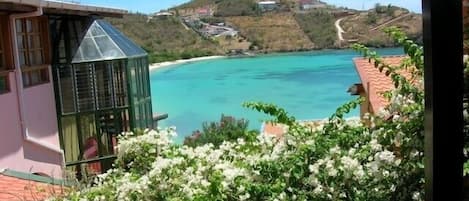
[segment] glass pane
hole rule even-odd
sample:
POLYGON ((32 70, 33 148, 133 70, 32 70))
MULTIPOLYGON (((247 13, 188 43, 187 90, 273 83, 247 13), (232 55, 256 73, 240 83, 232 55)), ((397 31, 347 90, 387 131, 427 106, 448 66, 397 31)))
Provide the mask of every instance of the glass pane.
POLYGON ((22 50, 26 48, 24 43, 25 37, 26 36, 18 35, 17 38, 17 45, 20 50, 22 50))
POLYGON ((83 60, 87 61, 90 60, 95 60, 101 58, 101 56, 95 44, 91 38, 84 38, 82 42, 80 46, 80 47, 82 51, 83 60))
POLYGON ((132 57, 142 55, 146 55, 146 52, 140 47, 133 42, 113 27, 113 26, 102 20, 96 20, 87 29, 84 40, 80 41, 79 47, 83 50, 81 53, 83 56, 83 58, 77 56, 78 53, 75 53, 73 57, 73 63, 87 62, 99 60, 119 59, 132 57))
POLYGON ((120 58, 125 57, 125 56, 115 44, 111 41, 109 37, 105 36, 101 37, 95 37, 95 40, 103 57, 103 59, 109 59, 120 58))
POLYGON ((26 29, 28 33, 37 32, 39 32, 40 31, 39 26, 39 22, 37 18, 30 18, 32 19, 27 19, 26 22, 26 29))
POLYGON ((30 51, 29 55, 29 59, 30 63, 31 66, 44 64, 42 52, 41 50, 36 50, 38 51, 30 51))
POLYGON ((135 125, 133 125, 137 128, 141 128, 140 119, 140 107, 137 107, 139 106, 135 104, 133 107, 134 107, 134 115, 135 125))
POLYGON ((42 83, 49 81, 49 69, 47 68, 43 68, 45 69, 41 69, 40 72, 40 78, 42 83))
MULTIPOLYGON (((98 158, 100 155, 99 151, 102 146, 100 142, 96 129, 96 123, 94 113, 89 115, 81 116, 79 118, 81 137, 81 141, 83 145, 81 152, 81 156, 84 160, 98 158)), ((84 164, 85 171, 90 174, 94 174, 101 173, 101 167, 99 162, 93 162, 95 163, 84 164)))
POLYGON ((33 35, 28 37, 28 42, 29 48, 41 48, 42 46, 41 44, 41 40, 40 35, 33 35))
POLYGON ((112 108, 113 106, 113 97, 112 91, 113 93, 112 86, 112 77, 110 69, 110 65, 106 65, 108 64, 104 62, 98 62, 100 63, 95 63, 95 73, 96 81, 97 97, 98 109, 112 108))
POLYGON ((121 112, 121 120, 120 122, 122 123, 121 128, 122 132, 126 132, 130 131, 129 113, 129 112, 127 109, 121 112))
POLYGON ((97 36, 105 36, 106 34, 103 29, 99 26, 96 26, 94 23, 90 28, 89 32, 90 32, 92 36, 96 37, 97 36))
POLYGON ((116 106, 126 106, 128 105, 127 84, 126 73, 124 63, 120 61, 116 61, 118 62, 113 62, 113 73, 114 73, 113 77, 114 81, 114 90, 116 102, 116 106))
POLYGON ((22 27, 23 24, 21 19, 17 19, 15 25, 16 23, 16 31, 19 32, 23 32, 23 25, 22 27))
POLYGON ((8 87, 8 83, 7 83, 8 81, 7 76, 0 76, 0 94, 3 93, 7 92, 9 91, 8 87))
POLYGON ((63 144, 65 158, 66 162, 72 162, 76 161, 81 160, 81 157, 79 157, 80 153, 77 128, 76 120, 75 116, 71 116, 69 117, 62 117, 61 120, 61 125, 62 129, 61 136, 63 144))
POLYGON ((27 65, 26 62, 25 58, 26 58, 25 54, 27 53, 24 51, 23 51, 19 53, 19 56, 20 66, 24 66, 27 65))
POLYGON ((147 101, 145 104, 147 108, 147 115, 148 125, 149 127, 153 127, 153 117, 151 105, 151 101, 147 101))
POLYGON ((62 109, 61 113, 63 114, 76 112, 75 103, 75 88, 73 82, 75 81, 73 80, 72 67, 70 66, 62 66, 57 69, 58 73, 58 84, 60 95, 61 109, 62 109))
POLYGON ((130 81, 129 79, 131 86, 131 90, 133 98, 136 98, 138 96, 137 91, 137 86, 136 71, 135 66, 133 66, 133 62, 129 62, 132 66, 128 66, 130 67, 130 81))
POLYGON ((113 112, 113 111, 109 112, 105 112, 97 115, 99 116, 98 122, 99 133, 102 135, 101 140, 103 153, 102 154, 103 156, 108 155, 113 155, 114 153, 114 145, 112 141, 113 136, 116 136, 122 132, 120 127, 116 124, 116 118, 113 112))
POLYGON ((36 70, 35 71, 31 71, 29 72, 30 76, 31 85, 35 85, 36 84, 41 83, 40 72, 41 71, 36 70))
POLYGON ((142 48, 129 39, 119 31, 112 26, 112 25, 107 22, 103 20, 96 20, 99 24, 106 32, 111 38, 128 57, 133 56, 141 55, 145 55, 146 53, 142 48))
POLYGON ((26 22, 26 31, 28 32, 32 32, 33 30, 32 25, 32 21, 29 19, 27 19, 26 22))
POLYGON ((26 86, 30 86, 31 84, 29 76, 29 73, 28 72, 24 72, 22 73, 23 85, 26 86))
POLYGON ((93 85, 94 87, 94 79, 93 75, 92 66, 87 64, 81 64, 79 65, 75 65, 75 71, 76 93, 78 106, 78 110, 79 112, 96 110, 95 109, 95 95, 93 85))
POLYGON ((91 115, 87 115, 79 116, 79 126, 81 134, 81 143, 83 144, 82 155, 83 159, 91 159, 95 158, 99 156, 97 136, 96 127, 94 114, 89 114, 91 115))

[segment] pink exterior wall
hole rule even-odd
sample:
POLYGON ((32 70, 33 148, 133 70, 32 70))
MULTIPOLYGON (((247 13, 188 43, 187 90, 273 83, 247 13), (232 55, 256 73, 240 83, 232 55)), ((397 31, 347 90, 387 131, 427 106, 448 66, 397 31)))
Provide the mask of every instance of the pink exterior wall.
MULTIPOLYGON (((15 73, 11 72, 9 76, 10 86, 10 92, 5 94, 0 95, 0 168, 7 168, 18 171, 35 173, 36 172, 43 173, 56 178, 62 177, 62 171, 63 159, 62 155, 32 143, 25 141, 21 130, 16 85, 15 73)), ((24 112, 30 136, 38 139, 44 142, 55 145, 59 148, 58 130, 55 103, 52 82, 40 85, 24 89, 24 112)))
POLYGON ((55 100, 53 86, 52 82, 48 82, 50 83, 38 85, 24 89, 24 109, 25 115, 29 130, 29 135, 33 137, 54 145, 60 148, 60 144, 58 136, 58 130, 55 100))

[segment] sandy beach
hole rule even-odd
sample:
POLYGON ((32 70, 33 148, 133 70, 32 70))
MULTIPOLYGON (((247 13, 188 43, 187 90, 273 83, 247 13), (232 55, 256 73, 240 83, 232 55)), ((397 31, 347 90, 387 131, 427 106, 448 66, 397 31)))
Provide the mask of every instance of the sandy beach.
POLYGON ((188 59, 183 59, 174 61, 170 61, 158 63, 149 64, 151 65, 149 67, 151 71, 152 70, 168 66, 178 64, 188 63, 191 62, 205 60, 221 58, 227 57, 225 56, 207 56, 205 57, 200 57, 188 59))

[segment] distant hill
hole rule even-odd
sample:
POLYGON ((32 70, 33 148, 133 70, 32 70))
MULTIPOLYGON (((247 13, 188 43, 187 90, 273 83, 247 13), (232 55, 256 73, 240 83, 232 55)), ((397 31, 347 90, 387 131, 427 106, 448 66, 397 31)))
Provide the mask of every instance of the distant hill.
POLYGON ((106 19, 112 24, 149 52, 151 55, 151 62, 157 62, 202 56, 218 54, 223 54, 224 52, 215 42, 204 39, 190 29, 186 29, 178 18, 170 16, 166 17, 148 20, 148 16, 140 14, 129 14, 120 19, 116 18, 112 18, 106 19))
POLYGON ((233 25, 240 30, 241 35, 242 35, 252 42, 252 48, 260 50, 264 52, 281 51, 293 51, 311 49, 315 46, 303 31, 291 13, 271 13, 260 16, 243 16, 229 17, 225 18, 227 22, 233 25))
POLYGON ((151 61, 156 62, 209 55, 217 55, 224 54, 233 50, 247 50, 261 52, 297 51, 327 48, 348 48, 350 44, 357 42, 374 47, 389 47, 395 45, 382 31, 383 27, 398 26, 412 38, 420 42, 422 37, 422 18, 420 14, 412 13, 405 9, 394 6, 386 6, 378 5, 374 8, 367 11, 358 11, 325 4, 321 7, 308 10, 300 9, 300 4, 298 0, 278 0, 279 4, 276 10, 263 13, 257 6, 257 0, 192 0, 192 1, 170 9, 168 9, 176 15, 163 17, 153 17, 140 14, 130 14, 121 19, 109 18, 110 22, 151 53, 151 61), (207 22, 216 21, 223 22, 239 31, 239 36, 229 37, 206 38, 182 23, 181 16, 199 16, 201 11, 207 11, 212 17, 203 16, 201 20, 207 22), (346 32, 342 34, 344 41, 339 41, 335 24, 338 19, 342 19, 339 26, 346 32))

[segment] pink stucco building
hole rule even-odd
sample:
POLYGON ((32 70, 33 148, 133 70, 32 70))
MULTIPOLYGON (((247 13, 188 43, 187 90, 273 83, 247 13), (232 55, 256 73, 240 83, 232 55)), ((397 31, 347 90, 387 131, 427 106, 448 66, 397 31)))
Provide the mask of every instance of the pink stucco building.
POLYGON ((100 171, 109 168, 115 154, 116 134, 135 128, 153 127, 149 85, 147 53, 101 18, 106 17, 122 17, 127 11, 123 10, 54 1, 38 0, 0 0, 0 169, 4 169, 49 176, 56 178, 62 178, 66 170, 77 173, 78 178, 89 172, 100 171))

